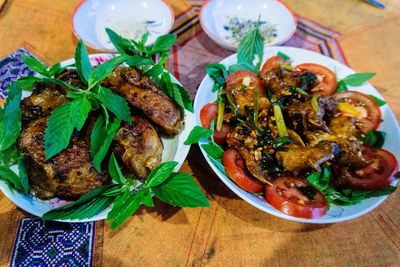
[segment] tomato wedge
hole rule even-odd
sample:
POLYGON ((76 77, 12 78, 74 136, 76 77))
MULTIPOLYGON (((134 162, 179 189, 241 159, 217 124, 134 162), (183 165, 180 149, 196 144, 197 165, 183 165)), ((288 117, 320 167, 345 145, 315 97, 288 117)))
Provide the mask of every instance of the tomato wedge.
POLYGON ((337 81, 335 73, 333 72, 329 69, 323 66, 318 64, 309 63, 305 63, 297 66, 296 68, 299 69, 304 72, 310 72, 314 73, 317 77, 319 81, 318 85, 313 88, 312 90, 313 94, 328 96, 332 95, 335 91, 337 86, 337 81))
POLYGON ((265 196, 268 203, 275 208, 286 214, 297 217, 310 219, 314 218, 318 218, 325 215, 327 211, 327 204, 323 194, 313 187, 309 185, 306 180, 293 176, 281 176, 272 180, 273 186, 266 185, 265 196))
POLYGON ((365 94, 359 92, 353 91, 347 91, 334 94, 334 98, 340 102, 338 107, 342 114, 351 116, 356 118, 358 122, 359 127, 364 133, 370 130, 377 129, 381 121, 381 113, 379 105, 369 96, 365 94), (355 112, 346 113, 346 107, 340 110, 341 103, 349 104, 355 108, 355 112))
POLYGON ((274 56, 270 58, 264 63, 260 73, 260 77, 263 78, 265 77, 267 72, 272 70, 275 69, 279 69, 282 64, 285 63, 285 59, 279 56, 274 56))
MULTIPOLYGON (((218 105, 215 103, 208 103, 201 109, 200 114, 200 119, 201 123, 204 128, 210 128, 211 122, 217 118, 218 112, 218 105)), ((227 135, 232 129, 233 128, 229 124, 224 122, 222 125, 221 131, 214 130, 214 134, 213 136, 214 140, 216 143, 221 145, 225 143, 227 135)))
POLYGON ((262 83, 259 77, 254 73, 250 71, 244 70, 238 70, 240 71, 231 72, 233 73, 229 74, 226 80, 226 91, 228 92, 238 88, 245 84, 249 87, 256 88, 260 90, 262 89, 262 83), (246 79, 248 79, 248 84, 246 84, 246 79))
POLYGON ((365 145, 364 144, 362 150, 363 155, 368 159, 373 161, 372 164, 362 169, 352 172, 349 181, 349 187, 356 189, 367 190, 378 190, 389 185, 396 179, 395 176, 399 169, 398 163, 395 156, 387 150, 381 149, 373 149, 365 145))
POLYGON ((246 191, 253 193, 261 193, 264 189, 264 184, 253 178, 248 175, 245 169, 244 161, 236 149, 230 148, 224 152, 222 159, 222 164, 223 164, 228 175, 239 187, 246 191))

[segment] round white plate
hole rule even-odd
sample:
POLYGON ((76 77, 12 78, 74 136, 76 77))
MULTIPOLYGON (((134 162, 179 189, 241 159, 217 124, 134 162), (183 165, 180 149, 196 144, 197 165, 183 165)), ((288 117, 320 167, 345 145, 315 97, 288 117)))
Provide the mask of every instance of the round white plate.
POLYGON ((97 50, 108 52, 116 52, 106 33, 105 28, 109 28, 126 38, 138 40, 147 30, 150 34, 147 44, 152 44, 158 36, 168 33, 172 28, 174 21, 174 13, 171 7, 166 1, 156 0, 84 0, 78 5, 73 14, 71 20, 73 31, 77 38, 83 40, 86 45, 97 50))
MULTIPOLYGON (((250 204, 268 213, 285 219, 299 222, 323 224, 339 222, 354 219, 374 209, 385 200, 387 196, 367 199, 358 204, 346 207, 336 206, 331 207, 326 215, 317 219, 306 219, 294 217, 283 213, 277 210, 267 203, 262 196, 258 197, 241 189, 237 185, 214 166, 203 149, 201 149, 204 156, 213 170, 222 181, 233 191, 240 197, 250 204)), ((293 65, 304 63, 315 63, 323 65, 329 68, 335 72, 339 80, 355 72, 348 67, 331 58, 322 55, 317 53, 302 49, 289 47, 264 47, 264 61, 272 56, 274 56, 280 51, 290 56, 293 61, 293 65)), ((400 150, 398 145, 400 138, 400 131, 398 123, 393 113, 390 109, 388 105, 383 105, 381 109, 383 121, 378 130, 385 131, 387 135, 385 140, 384 149, 388 150, 394 154, 398 160, 400 157, 400 150)), ((197 125, 201 126, 200 117, 200 110, 206 103, 215 102, 217 95, 212 92, 213 82, 211 78, 207 75, 202 81, 197 92, 194 103, 194 107, 197 125)), ((383 99, 381 95, 370 84, 366 83, 365 85, 357 87, 349 87, 349 89, 373 95, 383 99)), ((226 67, 236 63, 236 53, 221 61, 226 67)), ((395 181, 391 184, 396 185, 398 181, 395 181)))
MULTIPOLYGON (((174 170, 178 171, 182 165, 191 147, 183 144, 195 124, 195 119, 194 114, 185 110, 184 113, 184 128, 179 134, 172 138, 170 137, 161 137, 164 147, 162 157, 162 161, 176 161, 179 163, 174 170)), ((39 199, 31 195, 26 196, 15 191, 11 191, 3 181, 0 181, 0 188, 7 197, 16 205, 22 209, 32 214, 40 217, 45 213, 55 208, 63 205, 67 203, 66 201, 56 198, 45 201, 39 199)), ((96 54, 90 55, 90 59, 93 66, 95 66, 108 60, 113 57, 113 55, 107 54, 96 54)), ((63 220, 70 222, 78 222, 93 221, 105 219, 109 209, 108 209, 89 219, 79 220, 63 220)), ((62 66, 66 66, 75 62, 73 58, 62 62, 62 66)), ((24 90, 22 98, 26 97, 30 95, 30 92, 24 90)), ((170 74, 174 82, 179 83, 174 76, 170 74)), ((16 172, 18 171, 17 165, 11 168, 16 172)))
POLYGON ((202 8, 200 14, 200 20, 202 28, 210 38, 222 47, 232 50, 236 50, 238 46, 237 38, 232 38, 232 33, 237 31, 247 33, 242 30, 244 25, 246 25, 246 21, 257 22, 260 16, 260 29, 261 33, 268 25, 274 26, 276 30, 276 37, 269 41, 265 40, 264 44, 267 46, 278 45, 287 41, 295 32, 297 24, 296 19, 293 13, 283 2, 275 0, 210 0, 205 3, 202 8), (236 21, 233 25, 230 22, 236 21))

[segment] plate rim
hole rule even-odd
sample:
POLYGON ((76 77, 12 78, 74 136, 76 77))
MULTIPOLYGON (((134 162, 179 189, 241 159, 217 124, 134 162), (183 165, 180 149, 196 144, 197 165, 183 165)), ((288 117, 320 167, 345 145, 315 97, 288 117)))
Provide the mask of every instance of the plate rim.
MULTIPOLYGON (((248 195, 249 193, 239 187, 228 177, 223 174, 208 158, 207 152, 200 145, 208 143, 203 140, 199 142, 200 149, 207 163, 222 182, 239 197, 252 206, 262 211, 283 219, 296 222, 314 224, 329 224, 347 221, 363 216, 373 210, 385 201, 390 195, 381 196, 376 198, 377 200, 369 207, 346 217, 333 217, 329 220, 320 220, 325 216, 314 219, 310 219, 300 218, 285 214, 274 208, 267 201, 253 201, 248 195), (269 206, 265 206, 261 203, 264 203, 269 206)), ((303 48, 279 46, 264 46, 264 57, 268 49, 275 50, 280 50, 284 53, 288 53, 290 57, 290 51, 285 52, 285 50, 295 50, 313 54, 316 56, 328 59, 334 61, 349 72, 354 73, 356 72, 348 66, 331 57, 309 50, 303 48)), ((199 85, 194 101, 194 106, 196 125, 200 126, 199 110, 200 95, 203 87, 205 87, 208 79, 212 81, 208 74, 206 74, 199 85)), ((390 119, 396 122, 395 124, 397 135, 400 136, 400 129, 399 124, 391 108, 387 103, 388 112, 386 116, 390 116, 390 119)), ((232 60, 236 62, 236 53, 235 53, 217 62, 224 65, 229 64, 228 62, 232 60)), ((384 99, 376 88, 367 82, 364 86, 369 85, 374 91, 374 93, 382 99, 384 99)), ((391 184, 397 186, 399 179, 397 179, 391 184)), ((337 206, 343 209, 347 206, 337 206)), ((399 161, 398 156, 394 157, 399 161)), ((263 64, 266 59, 263 58, 263 64)))
MULTIPOLYGON (((195 125, 195 113, 184 109, 183 123, 184 121, 184 129, 175 137, 179 137, 176 151, 174 158, 178 155, 182 160, 178 161, 178 165, 174 169, 174 171, 179 171, 186 159, 192 145, 185 145, 184 142, 187 138, 191 130, 195 125)), ((20 203, 16 203, 15 199, 14 194, 18 194, 22 197, 29 197, 30 201, 37 202, 48 203, 52 200, 60 198, 53 198, 49 200, 42 200, 35 198, 31 193, 27 196, 14 190, 10 190, 7 185, 4 181, 0 180, 0 189, 5 196, 15 205, 26 212, 35 216, 42 217, 42 213, 36 210, 32 212, 20 203)), ((103 220, 105 219, 112 206, 112 203, 111 205, 96 215, 90 218, 82 219, 72 219, 74 220, 67 219, 53 220, 51 221, 68 222, 89 222, 103 220)), ((100 57, 104 57, 111 58, 116 56, 116 54, 108 53, 96 53, 94 54, 89 54, 89 58, 100 57)), ((76 61, 73 57, 60 62, 62 67, 76 61)), ((171 77, 174 82, 178 82, 181 86, 182 85, 179 81, 171 72, 167 71, 171 77)), ((66 201, 61 199, 60 199, 62 201, 66 201)))

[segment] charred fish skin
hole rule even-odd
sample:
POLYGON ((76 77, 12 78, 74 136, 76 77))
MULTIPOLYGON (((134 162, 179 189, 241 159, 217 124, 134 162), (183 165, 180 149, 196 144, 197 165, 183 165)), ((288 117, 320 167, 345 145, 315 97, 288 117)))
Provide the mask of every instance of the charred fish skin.
POLYGON ((127 67, 117 67, 111 75, 107 79, 102 82, 102 85, 112 90, 116 93, 122 96, 135 108, 140 110, 155 124, 166 134, 172 136, 178 134, 183 127, 182 114, 178 106, 152 83, 149 78, 144 75, 139 71, 135 69, 127 67))

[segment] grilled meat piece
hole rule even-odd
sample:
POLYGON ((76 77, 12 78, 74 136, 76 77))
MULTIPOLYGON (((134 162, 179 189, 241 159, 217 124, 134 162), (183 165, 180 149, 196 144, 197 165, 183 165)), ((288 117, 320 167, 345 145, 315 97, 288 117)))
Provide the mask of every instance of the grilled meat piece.
POLYGON ((167 135, 176 135, 182 128, 182 122, 181 113, 177 105, 162 92, 145 76, 139 71, 135 69, 126 67, 117 67, 111 75, 107 79, 102 82, 102 85, 109 88, 118 94, 126 98, 129 103, 134 107, 141 110, 148 118, 162 129, 167 135))
POLYGON ((328 161, 332 159, 336 156, 338 152, 338 148, 335 143, 331 142, 322 141, 313 147, 303 147, 298 145, 292 144, 285 146, 286 150, 278 151, 276 153, 276 157, 283 167, 285 171, 289 171, 296 172, 310 168, 312 168, 318 171, 321 171, 321 164, 328 161))
POLYGON ((143 118, 132 116, 133 126, 129 125, 126 122, 115 135, 113 151, 124 162, 128 169, 134 173, 139 179, 145 179, 149 172, 160 164, 163 150, 163 144, 157 132, 153 126, 143 118))
POLYGON ((291 123, 292 127, 298 132, 316 129, 322 130, 326 132, 331 132, 327 125, 325 121, 325 117, 331 117, 334 109, 337 103, 334 98, 320 96, 317 99, 318 107, 317 111, 311 103, 311 100, 303 103, 299 102, 294 103, 286 108, 286 111, 291 123))
POLYGON ((263 79, 264 84, 267 90, 271 90, 270 91, 274 96, 279 97, 290 95, 292 94, 289 90, 290 87, 298 87, 299 84, 301 80, 299 79, 299 75, 294 74, 293 72, 289 72, 282 69, 276 69, 270 71, 266 73, 265 77, 263 79))
POLYGON ((95 188, 109 183, 111 179, 105 174, 101 174, 96 171, 92 163, 92 159, 90 155, 90 146, 76 135, 72 139, 69 147, 49 160, 45 159, 44 137, 44 133, 47 122, 47 118, 41 118, 29 123, 23 130, 18 141, 19 148, 28 161, 28 170, 30 183, 36 192, 36 196, 42 199, 48 199, 54 197, 59 197, 63 199, 75 199, 95 188))
POLYGON ((69 84, 79 88, 85 89, 87 87, 81 80, 76 70, 74 69, 69 69, 71 70, 67 70, 60 74, 57 78, 68 83, 69 84))
POLYGON ((51 84, 40 82, 36 82, 33 86, 32 95, 26 98, 21 101, 22 119, 24 125, 28 123, 33 120, 43 117, 49 116, 51 112, 59 106, 69 101, 66 96, 65 90, 58 86, 51 84))

